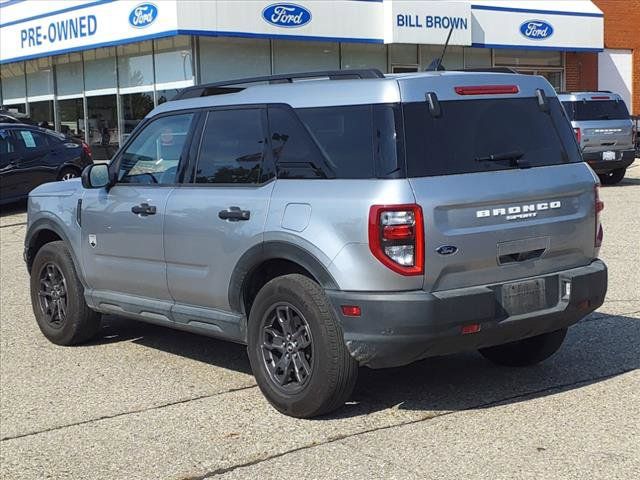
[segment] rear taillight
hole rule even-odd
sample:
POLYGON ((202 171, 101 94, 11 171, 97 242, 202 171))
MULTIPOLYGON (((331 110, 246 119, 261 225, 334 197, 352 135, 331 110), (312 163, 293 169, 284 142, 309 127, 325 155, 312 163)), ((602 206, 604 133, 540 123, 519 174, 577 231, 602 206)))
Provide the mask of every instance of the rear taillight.
POLYGON ((515 94, 519 93, 519 87, 516 85, 478 85, 476 86, 460 86, 454 87, 454 91, 459 95, 484 95, 507 94, 515 94))
POLYGON ((578 143, 579 145, 581 141, 581 129, 579 128, 574 128, 574 131, 576 139, 578 143))
POLYGON ((404 205, 375 205, 370 208, 369 219, 369 243, 370 249, 374 256, 386 266, 397 273, 404 275, 422 275, 424 271, 424 243, 423 216, 421 207, 416 204, 408 204, 404 205))
POLYGON ((599 190, 600 186, 596 184, 595 189, 595 240, 594 245, 598 248, 602 245, 603 237, 603 228, 600 219, 600 213, 604 208, 604 202, 600 199, 599 190))
POLYGON ((92 152, 90 146, 84 142, 82 142, 82 149, 85 154, 91 159, 92 157, 92 152))

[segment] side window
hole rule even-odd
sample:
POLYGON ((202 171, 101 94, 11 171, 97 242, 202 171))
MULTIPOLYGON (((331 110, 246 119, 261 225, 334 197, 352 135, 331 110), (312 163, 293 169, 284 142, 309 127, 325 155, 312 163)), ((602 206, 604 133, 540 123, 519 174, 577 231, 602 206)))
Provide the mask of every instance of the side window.
POLYGON ((19 148, 30 151, 42 148, 46 148, 48 144, 45 134, 33 130, 21 129, 15 129, 14 134, 19 148))
POLYGON ((238 109, 236 110, 222 110, 209 112, 204 131, 196 170, 195 183, 258 183, 260 176, 266 141, 265 129, 263 123, 263 109, 238 109))
POLYGON ((284 107, 269 107, 269 128, 271 135, 271 142, 273 157, 275 161, 278 178, 285 179, 324 178, 323 166, 325 163, 320 152, 302 123, 298 119, 294 113, 284 107))
POLYGON ((3 156, 9 153, 11 153, 15 151, 14 143, 9 130, 4 129, 0 129, 0 166, 5 166, 5 163, 8 164, 8 158, 3 156))
POLYGON ((193 119, 194 114, 190 113, 162 117, 146 125, 122 154, 119 167, 118 178, 118 183, 153 184, 172 184, 176 182, 177 172, 193 119))

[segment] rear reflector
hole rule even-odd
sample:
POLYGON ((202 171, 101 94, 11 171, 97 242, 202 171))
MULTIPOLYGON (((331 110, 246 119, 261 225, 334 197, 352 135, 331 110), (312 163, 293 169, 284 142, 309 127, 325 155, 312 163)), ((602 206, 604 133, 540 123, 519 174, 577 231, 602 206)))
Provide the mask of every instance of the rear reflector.
POLYGON ((579 128, 574 128, 574 132, 578 143, 579 145, 581 141, 581 129, 579 128))
POLYGON ((342 312, 344 316, 355 317, 359 317, 361 314, 361 309, 359 306, 349 305, 342 305, 341 308, 342 312))
POLYGON ((481 329, 481 325, 479 324, 468 324, 470 325, 466 325, 461 328, 461 333, 464 334, 471 334, 479 332, 481 329))
POLYGON ((480 85, 478 86, 462 86, 454 87, 455 92, 459 95, 480 95, 503 94, 515 94, 519 93, 519 87, 516 85, 480 85))

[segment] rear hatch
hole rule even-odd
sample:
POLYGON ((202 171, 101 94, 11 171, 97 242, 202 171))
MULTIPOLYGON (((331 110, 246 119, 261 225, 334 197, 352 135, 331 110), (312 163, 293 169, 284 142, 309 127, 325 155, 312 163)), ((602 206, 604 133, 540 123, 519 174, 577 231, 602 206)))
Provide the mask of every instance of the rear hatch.
POLYGON ((537 97, 481 95, 439 102, 439 112, 429 108, 427 101, 403 104, 408 175, 417 201, 423 208, 425 236, 425 291, 436 291, 522 279, 588 264, 597 254, 594 244, 595 230, 595 181, 593 173, 582 161, 572 130, 556 97, 548 98, 542 108, 537 97))
POLYGON ((634 148, 633 141, 632 123, 626 106, 623 101, 607 95, 593 95, 589 99, 574 101, 564 101, 563 106, 574 127, 582 149, 584 153, 625 150, 634 148))

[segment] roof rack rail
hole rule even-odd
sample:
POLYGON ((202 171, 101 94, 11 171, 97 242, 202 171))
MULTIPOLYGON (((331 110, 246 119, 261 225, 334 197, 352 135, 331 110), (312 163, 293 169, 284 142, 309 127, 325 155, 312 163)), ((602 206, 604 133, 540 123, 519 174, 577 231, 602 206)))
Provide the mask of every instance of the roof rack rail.
POLYGON ((507 73, 518 74, 519 72, 513 68, 507 67, 474 67, 470 68, 465 68, 461 71, 468 72, 481 72, 502 73, 507 73))
POLYGON ((290 83, 297 79, 305 79, 322 78, 327 77, 331 80, 384 78, 384 74, 379 69, 358 69, 354 70, 338 70, 306 72, 287 74, 282 74, 257 77, 243 78, 188 87, 177 93, 173 100, 178 100, 190 98, 194 98, 238 92, 246 88, 244 85, 258 83, 267 83, 271 84, 290 83))

